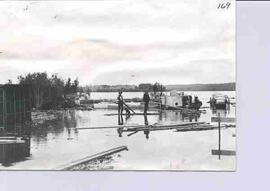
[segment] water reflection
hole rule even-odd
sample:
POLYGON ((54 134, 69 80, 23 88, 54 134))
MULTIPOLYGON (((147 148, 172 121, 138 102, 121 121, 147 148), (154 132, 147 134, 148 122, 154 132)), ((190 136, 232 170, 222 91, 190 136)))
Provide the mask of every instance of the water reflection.
MULTIPOLYGON (((37 148, 41 144, 47 144, 48 140, 56 140, 66 135, 66 139, 70 140, 74 139, 79 140, 79 131, 75 128, 80 127, 94 126, 97 124, 97 126, 102 125, 112 126, 115 122, 119 126, 132 124, 142 125, 142 123, 137 123, 142 120, 144 125, 147 126, 155 124, 166 124, 186 122, 193 122, 204 121, 205 117, 211 118, 209 114, 193 113, 184 113, 180 111, 165 111, 159 112, 159 115, 152 115, 148 116, 146 115, 138 116, 130 115, 129 116, 127 112, 124 119, 122 115, 112 116, 108 117, 103 115, 108 111, 106 110, 88 111, 82 111, 68 110, 64 111, 61 117, 55 120, 46 121, 42 124, 38 124, 34 125, 32 133, 32 139, 36 144, 37 148), (201 119, 201 115, 205 115, 203 119, 201 119), (117 119, 117 122, 114 120, 117 119), (97 121, 97 123, 93 123, 97 121)), ((225 117, 230 114, 230 110, 213 110, 210 112, 214 115, 217 115, 217 113, 220 113, 221 117, 225 117)), ((118 137, 123 137, 123 127, 119 127, 117 130, 118 137)), ((150 130, 145 130, 144 133, 146 138, 149 139, 150 130)))
POLYGON ((68 128, 75 128, 77 125, 77 121, 80 116, 78 115, 76 115, 76 111, 74 110, 66 110, 63 115, 63 122, 65 127, 68 128))
MULTIPOLYGON (((147 115, 144 115, 144 122, 145 126, 148 126, 149 122, 148 124, 148 119, 147 115)), ((150 131, 149 130, 145 130, 144 133, 146 137, 146 139, 150 139, 149 138, 150 131)))
POLYGON ((128 120, 130 118, 131 114, 129 109, 127 108, 125 108, 126 116, 126 120, 128 120))
POLYGON ((124 121, 123 123, 123 115, 118 115, 118 125, 123 125, 124 121))
POLYGON ((67 130, 68 134, 68 138, 66 139, 71 140, 75 138, 76 138, 77 141, 78 139, 78 132, 77 128, 71 128, 73 129, 69 128, 67 130))
POLYGON ((118 127, 117 132, 120 138, 121 136, 122 138, 123 128, 119 128, 118 127))
MULTIPOLYGON (((123 132, 131 132, 127 130, 123 130, 125 129, 123 127, 119 127, 118 129, 117 127, 117 132, 119 137, 122 137, 123 132)), ((147 115, 143 115, 144 121, 145 128, 146 127, 150 126, 149 125, 148 119, 147 115)), ((149 138, 150 131, 149 130, 145 130, 143 131, 146 138, 146 139, 150 139, 149 138)), ((139 131, 134 130, 134 131, 127 135, 128 136, 130 136, 137 133, 139 131)), ((136 127, 136 125, 133 126, 136 127)))
POLYGON ((217 116, 219 112, 220 116, 221 117, 225 117, 230 114, 230 110, 224 109, 212 109, 212 114, 215 116, 217 116))
POLYGON ((68 111, 63 111, 62 115, 57 118, 53 120, 49 120, 42 122, 44 123, 32 124, 31 140, 32 139, 36 144, 36 146, 47 144, 47 141, 52 140, 56 140, 63 136, 63 132, 66 132, 67 136, 67 140, 68 138, 70 140, 74 138, 78 139, 78 131, 76 128, 80 119, 80 117, 76 111, 74 110, 66 110, 68 111))
POLYGON ((197 122, 199 119, 201 115, 200 113, 184 113, 180 111, 163 111, 159 117, 159 123, 174 122, 193 122, 193 121, 197 122))

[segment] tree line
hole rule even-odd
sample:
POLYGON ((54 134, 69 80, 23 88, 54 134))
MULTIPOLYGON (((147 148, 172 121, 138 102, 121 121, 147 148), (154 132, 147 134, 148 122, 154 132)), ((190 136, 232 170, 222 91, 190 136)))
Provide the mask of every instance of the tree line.
POLYGON ((51 109, 62 108, 65 103, 66 105, 66 102, 65 95, 77 92, 79 88, 79 82, 77 78, 73 80, 70 78, 66 79, 66 80, 60 77, 56 74, 54 74, 50 76, 45 72, 39 73, 41 72, 37 72, 33 73, 28 73, 27 75, 23 76, 22 75, 18 76, 18 78, 19 84, 24 85, 28 85, 30 89, 31 103, 32 107, 36 108, 37 109, 51 109))
POLYGON ((120 91, 127 92, 140 92, 144 91, 155 92, 161 92, 166 91, 166 87, 163 85, 157 82, 153 83, 155 84, 149 83, 142 83, 138 85, 102 85, 86 86, 83 88, 85 92, 116 92, 120 91))
POLYGON ((235 91, 236 87, 235 81, 230 83, 226 83, 212 84, 190 84, 182 85, 178 84, 174 85, 168 85, 166 86, 167 90, 171 90, 188 91, 235 91))

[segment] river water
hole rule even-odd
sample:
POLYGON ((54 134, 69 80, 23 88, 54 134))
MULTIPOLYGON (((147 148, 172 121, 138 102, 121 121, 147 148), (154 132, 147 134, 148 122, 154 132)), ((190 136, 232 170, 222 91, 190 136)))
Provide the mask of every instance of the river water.
MULTIPOLYGON (((218 130, 187 132, 175 132, 175 130, 155 131, 149 133, 148 138, 142 131, 128 137, 127 133, 123 133, 120 136, 117 129, 79 130, 75 128, 80 128, 100 126, 116 126, 118 122, 117 116, 106 116, 103 114, 113 113, 117 113, 117 110, 97 109, 90 111, 76 111, 72 110, 63 112, 63 117, 57 120, 49 121, 42 125, 37 126, 32 132, 31 143, 31 156, 26 160, 15 163, 7 167, 0 166, 0 169, 9 170, 51 170, 63 164, 119 146, 127 146, 129 151, 122 151, 110 164, 111 168, 115 170, 214 170, 231 171, 235 169, 236 156, 222 156, 220 161, 216 155, 211 155, 211 150, 218 148, 218 130)), ((174 124, 186 121, 194 121, 195 119, 182 116, 180 112, 169 111, 165 111, 158 115, 154 115, 148 116, 146 120, 143 116, 133 116, 128 119, 124 119, 124 125, 144 125, 147 119, 148 124, 174 124)), ((228 150, 236 150, 235 128, 229 128, 221 130, 221 149, 228 150)), ((235 107, 231 107, 229 111, 218 111, 214 113, 207 107, 206 112, 201 114, 196 120, 204 122, 211 122, 211 117, 216 116, 218 112, 223 116, 231 117, 235 117, 235 107)), ((203 107, 210 105, 207 102, 213 93, 219 93, 217 92, 185 92, 188 94, 197 95, 203 103, 203 107)), ((91 93, 91 99, 111 99, 117 97, 117 93, 91 93)), ((131 92, 122 94, 124 98, 129 98, 142 97, 143 92, 131 92)), ((228 95, 230 97, 235 97, 235 92, 219 92, 228 95)))

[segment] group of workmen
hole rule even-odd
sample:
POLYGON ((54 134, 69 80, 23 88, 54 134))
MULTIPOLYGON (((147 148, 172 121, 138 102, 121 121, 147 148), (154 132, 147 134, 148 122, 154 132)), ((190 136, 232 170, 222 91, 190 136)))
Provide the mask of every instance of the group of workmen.
MULTIPOLYGON (((124 100, 122 95, 122 91, 120 91, 117 98, 118 102, 118 115, 121 116, 122 116, 124 108, 124 103, 125 105, 124 100)), ((147 109, 148 111, 149 105, 150 97, 147 91, 143 93, 145 94, 143 96, 144 108, 144 112, 145 116, 147 113, 147 109)), ((130 113, 128 109, 126 107, 125 109, 127 113, 130 113)))

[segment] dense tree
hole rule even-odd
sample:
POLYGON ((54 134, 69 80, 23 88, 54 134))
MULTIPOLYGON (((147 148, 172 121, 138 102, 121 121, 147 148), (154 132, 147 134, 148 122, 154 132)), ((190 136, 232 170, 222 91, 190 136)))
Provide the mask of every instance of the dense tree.
POLYGON ((153 85, 153 87, 152 88, 154 93, 161 92, 165 91, 166 89, 163 85, 157 82, 153 85))
POLYGON ((149 83, 141 83, 143 84, 139 84, 138 88, 142 91, 152 91, 153 85, 149 83))
POLYGON ((64 91, 65 93, 66 94, 70 93, 71 87, 71 78, 68 78, 67 82, 65 83, 65 87, 64 91))
POLYGON ((71 92, 74 93, 78 91, 79 83, 78 79, 75 79, 72 84, 71 87, 71 92))
POLYGON ((78 79, 74 80, 73 86, 73 90, 72 87, 71 81, 70 77, 65 84, 65 81, 56 74, 53 74, 53 75, 49 77, 46 72, 41 73, 37 72, 39 73, 30 73, 24 76, 18 76, 19 84, 25 85, 29 85, 30 87, 32 102, 32 106, 39 109, 49 109, 59 107, 63 104, 64 100, 64 94, 67 94, 76 91, 79 83, 78 79))
POLYGON ((25 76, 20 76, 18 77, 19 83, 25 85, 25 84, 30 86, 32 97, 32 103, 34 107, 40 108, 44 102, 45 94, 48 90, 49 86, 49 80, 47 74, 48 73, 34 73, 32 74, 30 73, 25 76))

